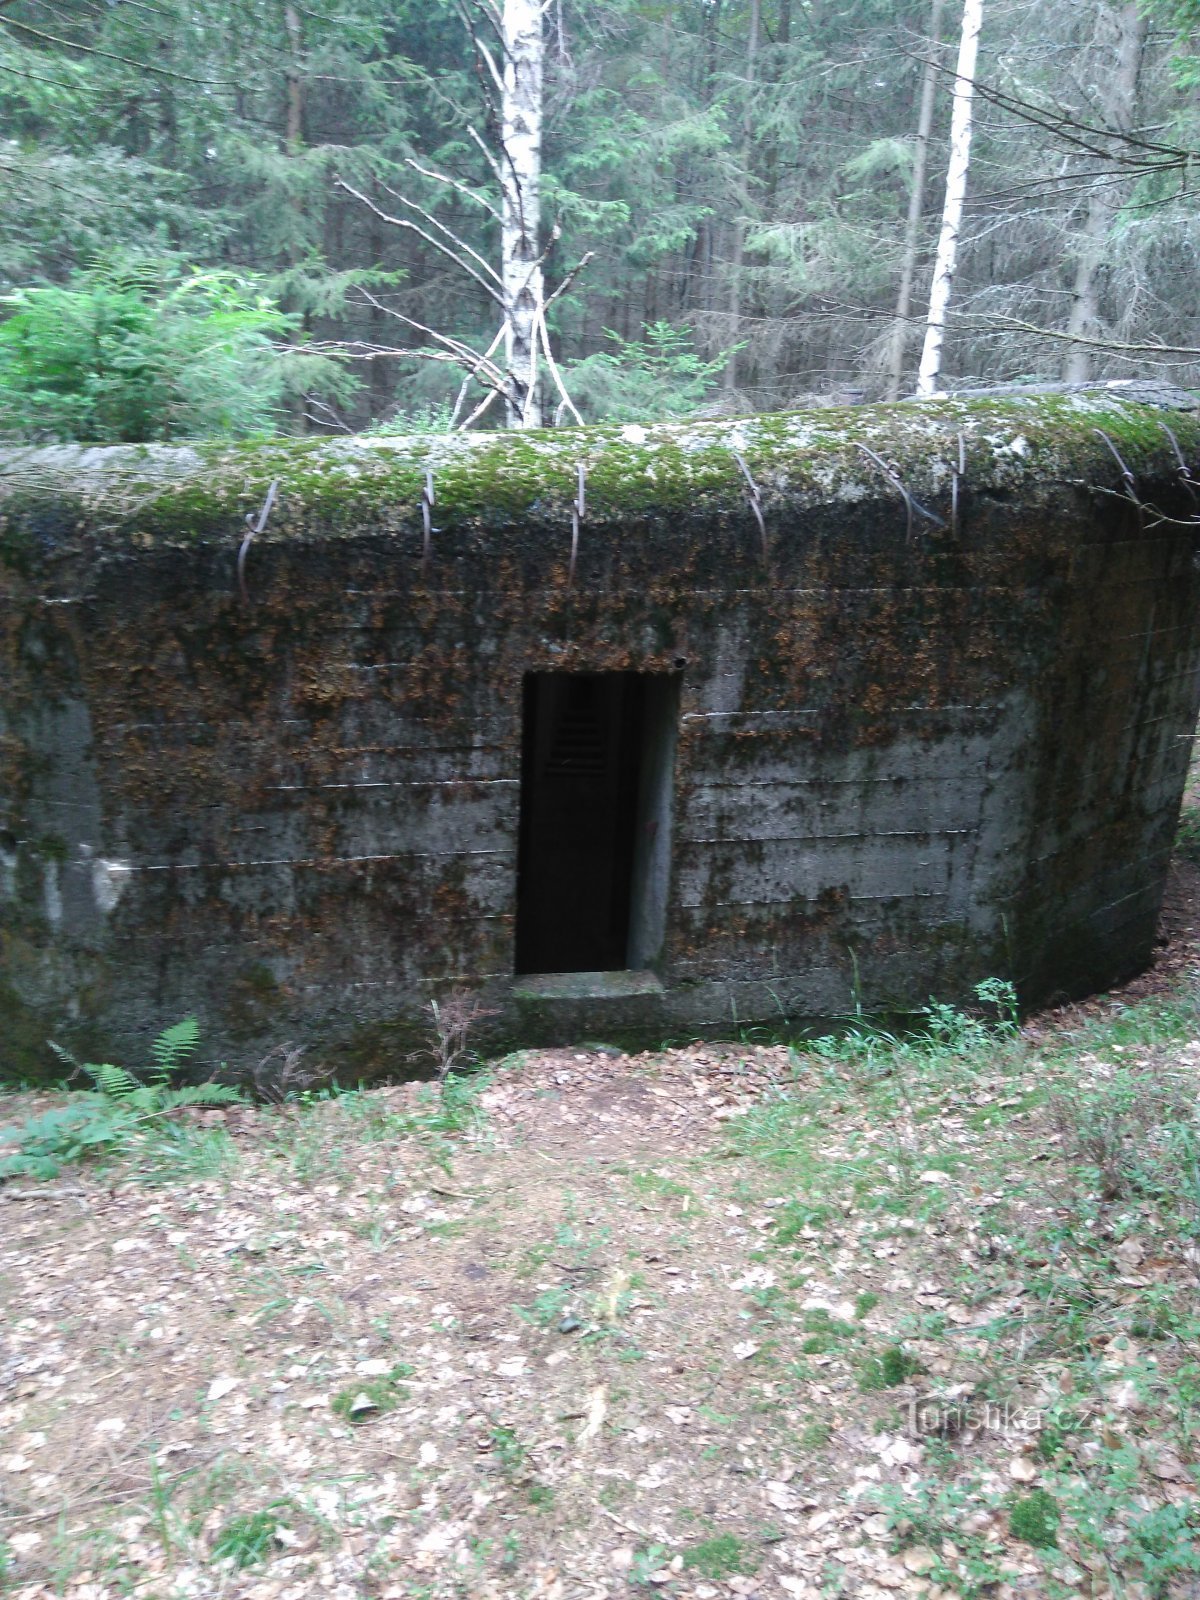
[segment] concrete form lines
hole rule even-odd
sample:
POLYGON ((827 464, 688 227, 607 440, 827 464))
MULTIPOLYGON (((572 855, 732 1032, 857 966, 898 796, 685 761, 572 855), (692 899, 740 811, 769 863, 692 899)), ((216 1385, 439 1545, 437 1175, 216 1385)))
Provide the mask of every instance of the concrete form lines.
POLYGON ((244 861, 231 860, 130 865, 127 870, 132 873, 239 870, 249 868, 281 866, 318 868, 412 860, 442 860, 483 857, 511 857, 511 850, 470 850, 459 849, 445 852, 419 851, 332 857, 285 858, 266 858, 244 861))

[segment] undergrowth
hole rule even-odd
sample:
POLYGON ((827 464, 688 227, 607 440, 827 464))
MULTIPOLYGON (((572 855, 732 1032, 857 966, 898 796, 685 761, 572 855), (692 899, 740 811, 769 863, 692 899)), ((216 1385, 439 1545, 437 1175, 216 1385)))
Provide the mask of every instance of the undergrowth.
POLYGON ((1047 1562, 1099 1563, 1148 1597, 1175 1595, 1200 1572, 1200 1523, 1193 1419, 1200 1401, 1200 1313, 1182 1275, 1165 1268, 1200 1251, 1200 1001, 1191 982, 1163 998, 1093 1007, 1076 1023, 1022 1032, 1011 987, 995 981, 979 986, 974 1014, 931 1001, 914 1032, 901 1035, 854 1016, 845 1030, 792 1050, 793 1079, 729 1126, 729 1154, 741 1157, 760 1194, 776 1195, 771 1243, 780 1256, 800 1263, 819 1247, 831 1219, 851 1219, 865 1246, 937 1232, 951 1218, 973 1247, 936 1268, 938 1291, 972 1310, 969 1330, 915 1309, 892 1321, 886 1345, 858 1319, 812 1333, 801 1346, 845 1363, 865 1399, 882 1408, 937 1389, 965 1330, 977 1349, 971 1389, 976 1401, 1036 1409, 1041 1422, 1031 1450, 1038 1481, 1002 1502, 963 1476, 954 1430, 930 1442, 922 1471, 877 1493, 901 1551, 920 1547, 920 1571, 953 1594, 992 1594, 1000 1575, 986 1535, 963 1533, 964 1513, 995 1520, 1047 1562), (1141 1416, 1154 1421, 1143 1440, 1141 1416))
POLYGON ((82 1064, 57 1045, 51 1046, 75 1076, 84 1075, 94 1088, 72 1094, 63 1105, 51 1108, 15 1127, 0 1129, 0 1149, 10 1148, 0 1159, 0 1180, 18 1178, 45 1180, 57 1176, 63 1167, 77 1162, 137 1154, 143 1160, 146 1176, 162 1171, 165 1156, 193 1158, 214 1147, 204 1131, 183 1125, 174 1114, 189 1108, 222 1106, 243 1098, 235 1088, 210 1082, 183 1086, 171 1083, 199 1044, 199 1029, 194 1017, 188 1017, 161 1032, 150 1047, 150 1066, 143 1078, 110 1063, 82 1064))

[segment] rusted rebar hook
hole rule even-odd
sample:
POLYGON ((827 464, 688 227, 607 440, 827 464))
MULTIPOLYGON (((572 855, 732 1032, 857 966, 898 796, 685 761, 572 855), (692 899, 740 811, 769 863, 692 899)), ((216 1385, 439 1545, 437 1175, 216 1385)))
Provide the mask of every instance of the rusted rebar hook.
POLYGON ((435 503, 434 475, 431 468, 427 468, 421 494, 421 502, 423 529, 422 574, 427 572, 431 555, 431 542, 433 533, 437 530, 432 525, 432 509, 435 503))
POLYGON ((1172 446, 1178 465, 1177 480, 1187 494, 1195 512, 1200 513, 1200 486, 1187 464, 1175 433, 1165 422, 1160 419, 1160 426, 1166 434, 1172 446))
POLYGON ((270 484, 264 501, 257 518, 250 513, 246 514, 245 519, 248 530, 241 543, 237 561, 237 572, 240 595, 243 603, 249 604, 249 597, 245 581, 245 564, 249 548, 254 538, 263 531, 276 500, 279 487, 279 479, 274 479, 270 484))
POLYGON ((1101 429, 1095 427, 1094 432, 1105 444, 1119 467, 1125 490, 1125 496, 1134 506, 1138 512, 1139 526, 1144 527, 1145 517, 1145 508, 1138 495, 1135 475, 1122 458, 1111 438, 1101 429))
POLYGON ((913 496, 894 469, 870 448, 858 442, 857 449, 881 471, 902 495, 906 506, 907 520, 906 539, 911 542, 914 523, 914 513, 942 530, 946 527, 945 521, 924 506, 913 496))
POLYGON ((957 467, 952 469, 951 518, 951 529, 953 537, 957 538, 959 529, 959 505, 960 483, 965 476, 966 466, 966 451, 964 434, 960 431, 957 436, 958 452, 957 467))
POLYGON ((733 456, 749 488, 749 497, 751 508, 759 528, 764 564, 769 561, 769 550, 767 533, 760 490, 741 454, 736 451, 732 451, 733 456))
POLYGON ((579 462, 576 467, 577 477, 577 494, 571 508, 572 521, 571 526, 571 542, 568 581, 568 587, 573 585, 575 576, 581 523, 586 514, 586 471, 583 463, 579 462))

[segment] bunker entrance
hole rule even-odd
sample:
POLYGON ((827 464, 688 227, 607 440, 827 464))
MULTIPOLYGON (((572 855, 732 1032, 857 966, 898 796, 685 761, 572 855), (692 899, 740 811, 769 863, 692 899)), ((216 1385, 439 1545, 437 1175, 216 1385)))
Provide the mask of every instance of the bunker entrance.
POLYGON ((519 974, 599 972, 648 968, 659 958, 663 941, 669 872, 670 807, 679 688, 678 675, 623 673, 538 673, 525 675, 523 690, 523 733, 516 932, 516 969, 519 974))

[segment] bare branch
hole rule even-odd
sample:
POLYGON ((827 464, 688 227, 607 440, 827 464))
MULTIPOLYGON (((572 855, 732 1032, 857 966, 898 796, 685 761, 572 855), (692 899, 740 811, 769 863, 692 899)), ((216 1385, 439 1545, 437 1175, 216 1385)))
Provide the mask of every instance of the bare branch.
MULTIPOLYGON (((455 427, 466 398, 471 383, 477 374, 473 370, 468 372, 459 391, 450 419, 450 428, 455 427)), ((503 324, 493 339, 487 350, 483 359, 489 361, 505 335, 503 324)), ((494 398, 496 392, 494 388, 489 391, 489 398, 494 398)))
POLYGON ((481 403, 461 425, 459 431, 466 431, 478 420, 482 417, 498 396, 499 391, 492 389, 481 403))
POLYGON ((498 182, 503 184, 504 176, 502 167, 475 128, 468 124, 467 133, 474 141, 483 154, 491 168, 498 182))
MULTIPOLYGON (((1200 358, 1200 347, 1176 346, 1151 342, 1124 342, 1069 333, 1044 327, 1018 318, 995 314, 950 311, 947 318, 959 331, 979 333, 1019 332, 1067 343, 1082 344, 1117 357, 1131 360, 1164 357, 1174 358, 1175 365, 1200 358)), ((830 316, 856 316, 866 321, 895 320, 895 313, 865 304, 835 300, 829 297, 814 297, 813 304, 830 316)), ((919 326, 925 320, 916 314, 903 320, 919 326)))
POLYGON ((583 419, 571 398, 567 390, 559 369, 552 354, 545 312, 546 308, 544 303, 538 307, 538 329, 548 368, 564 404, 579 425, 583 426, 583 419))
POLYGON ((331 428, 346 434, 353 434, 354 430, 339 416, 335 409, 318 398, 310 395, 306 397, 306 404, 310 409, 304 413, 306 419, 318 426, 331 428))
MULTIPOLYGON (((457 7, 460 17, 477 57, 487 68, 497 92, 504 95, 504 80, 490 49, 479 37, 469 12, 461 0, 457 7)), ((506 40, 502 16, 494 7, 490 9, 482 3, 479 7, 494 28, 502 50, 506 50, 506 40)))
POLYGON ((487 199, 462 182, 450 176, 425 167, 411 157, 406 159, 406 164, 423 176, 451 187, 484 208, 496 221, 500 221, 500 213, 487 199))
POLYGON ((339 177, 334 184, 349 193, 366 205, 376 216, 392 225, 414 232, 433 247, 455 263, 460 269, 474 279, 489 296, 499 304, 503 303, 502 295, 458 253, 409 219, 397 217, 381 209, 367 196, 339 177))
POLYGON ((959 313, 954 320, 960 325, 977 331, 1022 332, 1057 341, 1092 348, 1114 355, 1125 355, 1131 358, 1142 356, 1156 357, 1167 356, 1183 359, 1200 359, 1200 348, 1167 345, 1153 342, 1141 343, 1110 340, 1050 329, 1016 318, 1004 316, 973 316, 968 313, 959 313))
POLYGON ((499 6, 495 4, 493 0, 475 0, 475 4, 502 37, 504 28, 503 15, 499 6))
POLYGON ((484 271, 502 287, 502 280, 488 261, 435 216, 400 192, 384 185, 386 192, 419 215, 432 227, 436 228, 450 240, 454 246, 463 251, 479 264, 484 271))
MULTIPOLYGON (((977 78, 974 86, 980 98, 1059 138, 1069 145, 1101 160, 1140 170, 1172 170, 1191 167, 1196 161, 1197 152, 1143 138, 1136 133, 1095 126, 1080 120, 1065 108, 1057 106, 1042 107, 977 78), (1126 150, 1144 152, 1144 157, 1139 159, 1113 151, 1112 145, 1122 146, 1126 150)), ((952 75, 953 69, 942 62, 929 62, 938 73, 952 75)), ((926 64, 929 58, 913 52, 900 52, 915 62, 926 64)))
MULTIPOLYGON (((487 356, 481 356, 467 344, 435 330, 382 303, 366 289, 360 286, 360 292, 373 308, 432 339, 451 354, 442 357, 439 352, 428 352, 428 358, 453 359, 483 381, 492 383, 506 393, 506 374, 487 356)), ((405 354, 417 354, 425 358, 425 352, 418 351, 405 354)))
MULTIPOLYGON (((530 406, 534 404, 537 396, 538 376, 538 353, 540 341, 538 337, 536 316, 535 314, 534 336, 530 345, 530 357, 526 387, 521 406, 521 422, 523 427, 529 425, 528 420, 530 406)), ((513 391, 519 394, 519 385, 510 372, 510 380, 513 391)))
POLYGON ((571 288, 577 278, 595 256, 595 252, 589 250, 566 275, 556 288, 545 300, 545 309, 551 305, 571 288))

